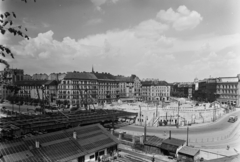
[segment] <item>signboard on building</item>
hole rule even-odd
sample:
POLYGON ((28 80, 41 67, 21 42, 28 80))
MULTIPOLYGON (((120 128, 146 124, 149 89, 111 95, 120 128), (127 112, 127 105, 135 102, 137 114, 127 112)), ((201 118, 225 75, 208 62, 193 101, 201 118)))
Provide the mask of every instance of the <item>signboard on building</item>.
POLYGON ((37 89, 32 89, 30 92, 30 94, 31 98, 38 99, 38 95, 39 93, 39 98, 42 99, 43 97, 43 93, 41 89, 38 89, 38 92, 37 89))

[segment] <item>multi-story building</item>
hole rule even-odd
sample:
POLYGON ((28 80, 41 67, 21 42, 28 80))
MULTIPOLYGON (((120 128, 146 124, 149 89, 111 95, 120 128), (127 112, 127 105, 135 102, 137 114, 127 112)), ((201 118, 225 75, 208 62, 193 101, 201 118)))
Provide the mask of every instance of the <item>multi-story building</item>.
POLYGON ((6 85, 14 85, 15 82, 23 80, 24 72, 24 70, 20 69, 9 69, 5 68, 4 71, 1 72, 1 77, 2 82, 0 86, 0 98, 2 99, 6 99, 7 96, 11 94, 11 91, 7 88, 8 86, 6 85))
POLYGON ((142 99, 141 98, 141 80, 139 79, 140 78, 135 75, 130 76, 133 78, 134 93, 135 98, 138 100, 142 99))
POLYGON ((122 98, 126 98, 135 97, 134 94, 134 79, 132 77, 116 76, 116 80, 120 83, 118 85, 119 93, 119 97, 122 98))
POLYGON ((172 94, 172 96, 181 97, 192 98, 194 91, 194 87, 195 87, 194 83, 190 82, 182 82, 178 83, 173 83, 171 88, 172 90, 171 96, 172 94))
POLYGON ((48 80, 63 80, 66 75, 66 73, 52 73, 48 76, 48 80))
POLYGON ((32 80, 32 76, 28 74, 24 74, 23 79, 24 80, 32 80))
POLYGON ((218 96, 217 101, 221 102, 222 104, 226 104, 236 106, 240 106, 240 74, 239 74, 235 77, 220 77, 216 79, 217 83, 216 93, 218 96))
POLYGON ((56 99, 58 82, 54 80, 53 81, 43 80, 27 80, 25 81, 19 81, 15 83, 20 89, 18 93, 19 96, 23 96, 31 98, 40 99, 44 99, 42 98, 49 100, 50 102, 54 102, 56 99))
POLYGON ((97 101, 98 96, 97 93, 97 87, 98 85, 97 78, 94 74, 86 72, 68 72, 64 78, 65 79, 61 80, 59 85, 58 86, 58 92, 57 99, 62 101, 66 100, 69 101, 70 105, 81 105, 81 106, 90 104, 98 102, 97 101))
POLYGON ((215 101, 218 96, 216 95, 217 83, 217 79, 215 78, 210 78, 206 80, 206 101, 212 102, 215 101))
POLYGON ((98 87, 97 85, 98 91, 98 103, 110 103, 117 100, 119 97, 118 83, 113 75, 109 73, 102 73, 94 72, 95 71, 91 72, 97 77, 98 87))
POLYGON ((170 97, 170 91, 171 87, 170 86, 166 81, 152 80, 146 80, 141 82, 142 86, 142 90, 141 91, 142 95, 141 95, 143 100, 148 101, 169 101, 170 97))
POLYGON ((34 74, 32 77, 33 80, 48 80, 48 75, 47 74, 43 74, 39 73, 41 74, 34 74))

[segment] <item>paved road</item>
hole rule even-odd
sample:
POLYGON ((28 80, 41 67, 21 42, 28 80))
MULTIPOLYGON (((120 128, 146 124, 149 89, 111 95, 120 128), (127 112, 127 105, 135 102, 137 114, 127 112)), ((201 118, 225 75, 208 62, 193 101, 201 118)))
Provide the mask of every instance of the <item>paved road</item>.
MULTIPOLYGON (((189 126, 190 133, 193 134, 202 134, 216 132, 222 132, 223 130, 227 130, 231 129, 236 126, 240 123, 240 119, 237 122, 233 123, 229 123, 228 120, 229 116, 233 114, 238 116, 240 117, 240 112, 238 109, 238 111, 230 113, 224 116, 220 119, 214 123, 208 124, 204 124, 189 126)), ((174 127, 168 127, 162 126, 160 127, 147 127, 148 132, 153 133, 159 134, 160 133, 164 133, 164 131, 169 130, 170 130, 175 134, 186 134, 186 131, 187 127, 180 127, 179 129, 173 126, 174 127)), ((138 132, 143 132, 143 127, 131 125, 129 126, 123 127, 121 128, 122 130, 138 132)))
MULTIPOLYGON (((213 123, 209 124, 202 124, 194 126, 194 125, 189 127, 189 137, 190 141, 193 145, 204 146, 214 146, 225 147, 228 143, 232 145, 239 145, 240 143, 240 138, 236 138, 240 135, 239 130, 240 132, 240 109, 238 110, 230 113, 224 116, 220 119, 213 123), (239 120, 237 122, 233 123, 229 123, 228 120, 229 116, 233 114, 239 116, 239 120)), ((147 127, 147 134, 151 135, 155 135, 161 138, 165 138, 169 136, 168 135, 164 135, 164 132, 167 131, 167 133, 170 129, 172 133, 172 137, 184 139, 186 139, 186 131, 187 127, 182 127, 178 129, 175 127, 167 127, 161 126, 163 127, 147 127)), ((123 127, 118 131, 125 131, 128 133, 138 135, 143 134, 143 127, 136 126, 132 125, 124 127, 123 127)))

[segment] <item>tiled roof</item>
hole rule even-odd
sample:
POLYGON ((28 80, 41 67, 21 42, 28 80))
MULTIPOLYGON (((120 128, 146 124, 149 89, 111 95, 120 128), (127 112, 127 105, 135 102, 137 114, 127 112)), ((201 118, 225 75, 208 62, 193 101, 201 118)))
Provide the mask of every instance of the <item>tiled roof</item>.
POLYGON ((141 82, 142 86, 169 86, 169 84, 165 81, 145 81, 141 82))
POLYGON ((68 72, 64 78, 65 80, 70 79, 79 79, 94 80, 98 78, 92 73, 86 72, 68 72))
POLYGON ((186 155, 195 156, 198 152, 199 154, 200 150, 192 147, 186 146, 185 146, 181 148, 178 153, 181 153, 186 155))
POLYGON ((97 72, 93 73, 97 78, 98 79, 102 79, 115 80, 115 78, 112 74, 108 73, 95 73, 97 72))
POLYGON ((0 152, 3 156, 6 162, 25 162, 44 161, 48 162, 63 161, 69 161, 71 160, 107 147, 115 145, 118 143, 118 140, 108 132, 99 124, 90 125, 82 127, 78 127, 66 130, 32 137, 21 140, 0 144, 0 152), (39 141, 40 148, 35 148, 35 141, 39 141), (77 139, 73 139, 73 134, 74 130, 77 134, 77 139))
POLYGON ((173 145, 176 146, 181 146, 187 141, 183 140, 174 138, 168 138, 166 139, 161 143, 173 145))
POLYGON ((23 81, 19 81, 15 82, 16 85, 21 86, 41 86, 49 81, 47 80, 25 80, 23 81))
POLYGON ((164 139, 154 136, 147 136, 146 141, 144 144, 153 146, 160 147, 160 146, 162 143, 162 142, 164 139))
POLYGON ((131 77, 117 76, 116 75, 116 80, 120 82, 134 82, 134 79, 131 77))

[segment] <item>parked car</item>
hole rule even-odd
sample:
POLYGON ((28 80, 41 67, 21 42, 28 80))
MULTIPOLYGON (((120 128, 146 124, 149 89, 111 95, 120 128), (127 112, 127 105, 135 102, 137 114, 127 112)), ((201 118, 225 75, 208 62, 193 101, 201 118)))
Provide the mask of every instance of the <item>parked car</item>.
POLYGON ((237 116, 230 116, 228 120, 228 122, 234 123, 235 122, 239 119, 238 118, 237 116))

